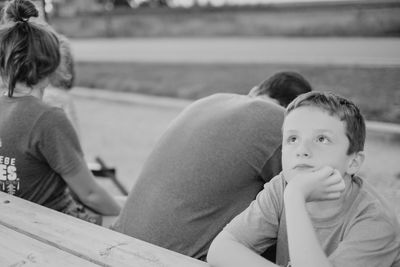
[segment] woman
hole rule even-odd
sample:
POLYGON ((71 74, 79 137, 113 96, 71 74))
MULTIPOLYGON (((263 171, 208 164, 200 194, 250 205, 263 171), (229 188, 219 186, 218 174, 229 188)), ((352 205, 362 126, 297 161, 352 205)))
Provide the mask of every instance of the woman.
POLYGON ((118 215, 120 208, 116 201, 102 188, 95 181, 85 162, 76 132, 64 113, 60 108, 50 107, 42 101, 44 90, 49 83, 49 78, 59 65, 60 61, 59 41, 56 35, 48 25, 43 25, 30 21, 30 17, 38 17, 38 11, 32 2, 25 0, 14 0, 8 2, 3 10, 2 24, 0 28, 0 72, 6 91, 0 98, 0 190, 62 212, 93 222, 100 223, 101 219, 98 215, 118 215), (72 196, 69 188, 73 191, 79 200, 75 200, 72 196))

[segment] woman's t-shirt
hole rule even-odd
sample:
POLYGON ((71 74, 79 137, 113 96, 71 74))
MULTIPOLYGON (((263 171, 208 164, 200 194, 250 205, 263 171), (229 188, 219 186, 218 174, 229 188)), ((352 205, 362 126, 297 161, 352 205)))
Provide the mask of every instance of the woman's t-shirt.
POLYGON ((62 176, 76 174, 85 163, 77 135, 73 127, 62 109, 48 106, 34 96, 14 97, 1 96, 0 101, 0 190, 50 208, 56 209, 64 199, 67 186, 62 176))

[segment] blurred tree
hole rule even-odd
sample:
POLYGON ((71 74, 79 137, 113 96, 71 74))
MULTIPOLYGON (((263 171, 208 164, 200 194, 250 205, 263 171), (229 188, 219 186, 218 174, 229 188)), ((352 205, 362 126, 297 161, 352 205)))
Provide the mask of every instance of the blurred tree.
POLYGON ((140 2, 139 7, 169 7, 170 5, 170 0, 144 0, 146 1, 141 1, 141 4, 140 2))
MULTIPOLYGON (((47 15, 45 11, 46 0, 31 0, 38 8, 41 15, 47 22, 47 15)), ((0 9, 3 8, 3 7, 7 1, 8 0, 0 0, 0 9)))
POLYGON ((105 9, 105 3, 111 0, 83 0, 85 1, 79 0, 45 0, 46 2, 50 1, 52 5, 51 17, 73 17, 80 13, 100 12, 105 9))
POLYGON ((114 6, 117 7, 130 7, 129 1, 125 0, 114 0, 113 3, 114 1, 114 6))

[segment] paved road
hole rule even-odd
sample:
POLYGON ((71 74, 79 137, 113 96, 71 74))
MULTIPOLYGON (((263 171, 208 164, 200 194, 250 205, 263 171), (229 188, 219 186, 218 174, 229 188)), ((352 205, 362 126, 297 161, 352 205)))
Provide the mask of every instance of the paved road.
POLYGON ((195 38, 187 39, 177 38, 139 39, 102 39, 72 40, 73 50, 77 61, 102 61, 125 62, 144 62, 149 63, 153 62, 170 63, 273 63, 306 64, 336 64, 373 66, 400 66, 400 38, 245 38, 195 38))

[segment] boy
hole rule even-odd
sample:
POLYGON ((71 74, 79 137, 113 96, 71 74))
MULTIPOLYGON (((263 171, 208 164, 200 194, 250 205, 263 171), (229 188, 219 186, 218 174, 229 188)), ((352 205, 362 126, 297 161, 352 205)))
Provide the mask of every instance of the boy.
POLYGON ((282 157, 283 171, 268 183, 246 210, 233 219, 215 239, 211 245, 207 260, 213 266, 274 266, 313 267, 336 266, 341 267, 374 266, 378 267, 400 266, 400 228, 394 214, 381 198, 373 191, 371 187, 355 174, 359 170, 364 159, 363 149, 365 137, 365 125, 364 120, 358 109, 352 102, 330 93, 311 92, 298 97, 288 106, 283 126, 282 157), (277 244, 276 265, 258 255, 275 243, 277 244))

